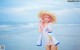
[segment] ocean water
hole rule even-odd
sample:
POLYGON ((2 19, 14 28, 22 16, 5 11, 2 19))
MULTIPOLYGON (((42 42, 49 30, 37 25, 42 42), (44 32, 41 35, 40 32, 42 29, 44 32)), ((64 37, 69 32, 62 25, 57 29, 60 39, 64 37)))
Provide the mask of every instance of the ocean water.
MULTIPOLYGON (((45 46, 44 45, 39 47, 40 46, 36 46, 36 44, 38 37, 39 32, 38 31, 38 23, 30 23, 26 24, 14 24, 16 25, 12 24, 6 24, 0 25, 0 45, 5 45, 5 50, 45 50, 45 46)), ((53 32, 55 33, 53 33, 55 36, 60 42, 59 46, 58 44, 58 49, 61 50, 80 50, 80 24, 56 24, 54 25, 53 26, 53 32)))

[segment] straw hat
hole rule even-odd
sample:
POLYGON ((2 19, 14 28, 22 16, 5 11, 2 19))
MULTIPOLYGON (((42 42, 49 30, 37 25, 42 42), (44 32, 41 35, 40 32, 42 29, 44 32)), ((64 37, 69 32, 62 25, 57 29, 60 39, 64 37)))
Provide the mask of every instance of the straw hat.
POLYGON ((45 11, 41 11, 39 14, 39 18, 41 18, 45 16, 43 15, 48 15, 52 18, 52 22, 56 22, 56 18, 55 15, 49 12, 45 11))

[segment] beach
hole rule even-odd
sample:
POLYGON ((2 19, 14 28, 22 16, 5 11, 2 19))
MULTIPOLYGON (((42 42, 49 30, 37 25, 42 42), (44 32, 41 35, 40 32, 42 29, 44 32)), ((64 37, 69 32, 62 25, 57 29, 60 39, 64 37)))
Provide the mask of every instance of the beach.
MULTIPOLYGON (((38 31, 38 25, 35 23, 29 23, 31 24, 27 24, 13 25, 0 25, 0 45, 5 45, 5 50, 45 50, 45 46, 43 45, 39 47, 40 46, 36 46, 36 44, 38 37, 39 32, 38 31)), ((53 26, 53 33, 54 31, 53 35, 55 35, 55 36, 60 42, 59 46, 58 44, 58 49, 61 50, 80 50, 80 44, 79 46, 80 42, 80 39, 79 41, 80 37, 80 30, 79 32, 80 28, 80 24, 56 24, 54 25, 53 26)))

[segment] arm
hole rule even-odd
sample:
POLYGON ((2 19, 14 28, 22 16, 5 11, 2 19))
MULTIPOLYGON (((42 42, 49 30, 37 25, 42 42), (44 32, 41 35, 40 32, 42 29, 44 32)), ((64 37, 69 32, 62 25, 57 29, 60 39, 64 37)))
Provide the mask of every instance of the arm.
POLYGON ((38 31, 41 33, 42 31, 41 22, 39 25, 38 31))

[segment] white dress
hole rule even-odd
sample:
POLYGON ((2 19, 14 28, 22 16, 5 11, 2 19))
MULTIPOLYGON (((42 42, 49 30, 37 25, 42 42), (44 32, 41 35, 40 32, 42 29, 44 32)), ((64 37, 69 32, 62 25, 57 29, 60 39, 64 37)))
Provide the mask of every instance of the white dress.
POLYGON ((59 44, 59 41, 55 39, 55 37, 51 34, 53 34, 52 29, 52 23, 48 23, 47 27, 46 25, 44 29, 43 27, 43 30, 39 37, 38 41, 38 45, 39 43, 41 47, 42 43, 42 38, 43 40, 45 45, 49 45, 54 44, 55 45, 59 44), (51 36, 52 40, 51 41, 49 36, 51 36))
POLYGON ((48 33, 50 29, 51 31, 52 29, 52 23, 50 23, 43 29, 42 33, 45 45, 50 45, 50 44, 54 42, 52 41, 50 41, 50 37, 48 36, 52 36, 52 33, 48 33))

